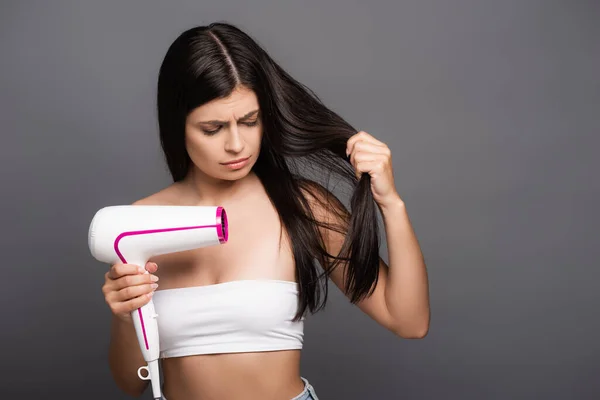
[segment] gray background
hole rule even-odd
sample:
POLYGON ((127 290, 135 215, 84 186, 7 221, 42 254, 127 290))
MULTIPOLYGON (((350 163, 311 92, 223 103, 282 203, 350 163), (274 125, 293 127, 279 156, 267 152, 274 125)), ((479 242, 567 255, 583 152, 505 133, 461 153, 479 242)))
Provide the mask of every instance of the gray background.
POLYGON ((106 361, 110 314, 101 293, 105 268, 90 257, 85 236, 92 214, 102 206, 130 202, 168 185, 169 179, 159 151, 154 107, 157 71, 168 45, 184 28, 224 19, 246 29, 286 68, 356 126, 387 142, 393 151, 397 187, 406 201, 427 260, 431 280, 432 320, 430 333, 423 341, 398 340, 347 303, 334 288, 326 311, 308 319, 302 371, 325 399, 599 399, 600 391, 598 196, 600 105, 600 3, 593 1, 370 1, 220 1, 155 2, 3 1, 0 13, 2 234, 2 355, 1 394, 7 398, 125 399, 112 382, 106 361))

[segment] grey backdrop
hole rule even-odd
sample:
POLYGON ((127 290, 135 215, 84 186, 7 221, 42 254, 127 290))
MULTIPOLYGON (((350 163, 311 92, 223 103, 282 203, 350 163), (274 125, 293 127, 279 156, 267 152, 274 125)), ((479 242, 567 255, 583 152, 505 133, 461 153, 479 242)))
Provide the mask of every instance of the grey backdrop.
POLYGON ((388 143, 393 151, 397 185, 406 202, 427 259, 431 282, 432 320, 430 334, 421 341, 399 340, 347 303, 334 288, 326 311, 308 319, 302 373, 312 381, 322 399, 598 399, 600 395, 598 196, 600 105, 600 3, 593 1, 370 1, 215 1, 123 2, 4 1, 0 9, 2 240, 2 368, 0 394, 7 398, 34 399, 56 395, 64 399, 125 399, 112 382, 106 361, 110 314, 100 291, 105 267, 91 259, 87 247, 87 227, 94 212, 102 206, 131 202, 170 183, 158 147, 154 104, 157 71, 168 45, 183 29, 220 19, 234 22, 253 35, 280 63, 350 121, 388 143))

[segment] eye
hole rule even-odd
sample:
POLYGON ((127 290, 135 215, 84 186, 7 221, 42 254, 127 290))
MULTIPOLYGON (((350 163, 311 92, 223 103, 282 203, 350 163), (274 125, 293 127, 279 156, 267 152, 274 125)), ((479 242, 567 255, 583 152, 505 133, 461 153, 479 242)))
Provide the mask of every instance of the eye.
POLYGON ((202 129, 202 130, 205 134, 210 136, 215 134, 219 132, 220 131, 222 127, 218 127, 217 129, 211 130, 202 129))
POLYGON ((258 118, 257 120, 249 122, 244 122, 244 126, 245 125, 249 127, 253 127, 257 125, 258 123, 258 118))

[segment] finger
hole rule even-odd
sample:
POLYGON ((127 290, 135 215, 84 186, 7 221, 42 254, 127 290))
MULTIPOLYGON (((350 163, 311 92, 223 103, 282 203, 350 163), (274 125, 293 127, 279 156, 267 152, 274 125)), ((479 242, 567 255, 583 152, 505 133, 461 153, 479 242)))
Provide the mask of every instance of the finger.
POLYGON ((348 156, 351 155, 354 149, 355 143, 361 139, 360 133, 358 133, 354 135, 349 139, 348 138, 346 149, 346 153, 348 156))
POLYGON ((104 285, 102 290, 107 303, 121 302, 128 299, 139 295, 151 287, 150 285, 157 282, 158 278, 154 278, 155 280, 150 279, 150 274, 144 274, 146 275, 131 276, 127 276, 115 281, 110 281, 104 285), (136 288, 132 290, 128 290, 128 288, 136 288))
POLYGON ((347 142, 346 150, 346 154, 349 155, 352 153, 355 143, 361 139, 363 133, 359 132, 358 133, 350 137, 347 142))
POLYGON ((152 298, 153 292, 147 294, 143 294, 139 296, 126 301, 111 304, 111 309, 114 314, 121 314, 130 313, 143 306, 147 304, 152 298))
POLYGON ((108 278, 115 280, 123 276, 127 275, 142 274, 146 272, 143 267, 132 264, 122 263, 124 264, 116 264, 112 265, 108 272, 108 278))
POLYGON ((363 173, 374 173, 382 171, 385 165, 385 163, 381 161, 377 160, 378 161, 369 161, 359 162, 356 164, 356 168, 358 176, 363 173))
POLYGON ((155 273, 157 270, 158 269, 158 265, 154 262, 147 262, 146 265, 145 269, 150 273, 155 273))
POLYGON ((360 141, 355 144, 354 149, 350 156, 350 161, 353 166, 355 166, 356 162, 365 161, 374 161, 378 160, 385 161, 392 156, 387 148, 382 147, 374 145, 373 144, 360 141))
POLYGON ((115 302, 126 302, 136 298, 143 295, 151 294, 155 291, 158 286, 155 282, 151 284, 145 284, 133 286, 129 286, 122 289, 116 292, 113 292, 114 294, 111 300, 115 302))
POLYGON ((117 279, 112 282, 112 290, 117 291, 132 286, 136 286, 154 283, 158 282, 159 278, 157 276, 150 273, 145 274, 127 275, 117 279))
POLYGON ((351 154, 361 148, 362 148, 366 151, 370 151, 379 153, 384 154, 388 154, 390 153, 389 149, 387 145, 375 139, 370 136, 360 136, 356 135, 349 139, 346 148, 346 154, 351 154))
POLYGON ((370 161, 374 161, 381 157, 381 155, 371 153, 367 152, 358 152, 354 151, 350 156, 350 161, 352 165, 353 165, 355 169, 358 162, 370 161))
POLYGON ((360 140, 355 142, 353 148, 353 152, 357 152, 361 151, 365 152, 369 152, 377 154, 386 155, 390 154, 389 148, 385 145, 381 145, 371 142, 364 140, 360 140))
POLYGON ((385 143, 384 143, 376 138, 372 135, 364 131, 359 131, 360 139, 365 141, 370 142, 376 145, 385 146, 386 146, 385 143))
POLYGON ((351 146, 348 151, 349 151, 349 155, 351 164, 352 164, 354 167, 356 162, 356 158, 357 148, 360 146, 364 147, 361 143, 363 142, 359 141, 355 141, 355 142, 351 144, 351 146))
POLYGON ((361 152, 363 151, 359 152, 353 153, 352 157, 354 161, 355 164, 360 162, 371 161, 384 161, 386 160, 386 156, 379 154, 367 152, 361 152))
POLYGON ((358 152, 371 153, 384 156, 389 157, 391 156, 391 152, 387 146, 383 146, 377 145, 373 143, 361 140, 354 143, 351 153, 351 155, 358 152))
POLYGON ((351 153, 356 142, 361 141, 374 144, 374 145, 382 147, 387 147, 384 143, 378 140, 371 135, 364 131, 360 131, 349 139, 347 143, 347 154, 351 153))

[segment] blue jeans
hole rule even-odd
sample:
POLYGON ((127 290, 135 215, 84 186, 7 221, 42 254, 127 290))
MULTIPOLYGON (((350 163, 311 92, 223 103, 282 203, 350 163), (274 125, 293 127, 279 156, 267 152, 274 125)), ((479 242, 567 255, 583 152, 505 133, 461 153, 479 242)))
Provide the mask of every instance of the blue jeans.
MULTIPOLYGON (((308 381, 308 380, 303 377, 301 377, 301 378, 305 385, 304 389, 300 394, 289 400, 319 400, 313 387, 308 381)), ((163 400, 167 400, 166 397, 163 396, 163 400)))
POLYGON ((303 391, 295 397, 290 400, 319 400, 313 387, 308 381, 308 380, 303 377, 301 377, 301 378, 305 384, 305 387, 303 391))

